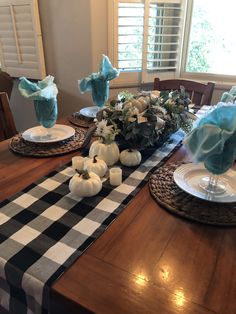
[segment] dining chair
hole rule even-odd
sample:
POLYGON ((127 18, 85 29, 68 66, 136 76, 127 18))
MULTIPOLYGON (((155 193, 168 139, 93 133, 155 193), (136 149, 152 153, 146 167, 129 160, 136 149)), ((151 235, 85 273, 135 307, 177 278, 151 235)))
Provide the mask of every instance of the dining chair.
POLYGON ((12 92, 13 86, 13 78, 7 73, 0 70, 0 92, 6 92, 8 96, 9 100, 12 92))
POLYGON ((191 100, 193 104, 197 106, 210 105, 215 84, 211 82, 209 82, 206 84, 188 80, 176 79, 160 80, 159 78, 155 78, 154 81, 154 90, 164 91, 167 90, 173 90, 180 89, 180 86, 183 86, 188 93, 191 100))
POLYGON ((10 107, 9 100, 8 96, 6 92, 0 92, 0 141, 7 139, 15 135, 17 132, 14 121, 12 113, 10 107))

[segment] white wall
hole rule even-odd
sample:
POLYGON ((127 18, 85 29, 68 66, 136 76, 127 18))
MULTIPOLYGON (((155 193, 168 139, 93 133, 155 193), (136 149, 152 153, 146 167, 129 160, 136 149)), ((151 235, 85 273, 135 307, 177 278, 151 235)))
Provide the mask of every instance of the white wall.
MULTIPOLYGON (((47 74, 53 75, 59 90, 58 98, 59 116, 65 116, 79 110, 80 108, 92 105, 91 94, 89 93, 81 94, 78 88, 78 80, 88 75, 98 67, 102 54, 107 54, 107 37, 106 33, 107 29, 107 9, 106 0, 38 0, 40 15, 46 66, 47 74)), ((33 103, 22 98, 17 89, 18 82, 16 80, 11 99, 11 105, 17 128, 20 131, 37 124, 34 113, 33 103)))
MULTIPOLYGON (((92 105, 91 93, 80 94, 77 81, 82 78, 93 72, 97 72, 103 54, 108 54, 107 11, 107 0, 38 0, 41 22, 47 74, 53 75, 59 90, 58 98, 59 112, 59 117, 65 116, 79 110, 80 108, 92 105)), ((11 99, 11 105, 18 132, 37 124, 32 103, 22 98, 17 89, 17 80, 11 99)), ((214 102, 217 102, 222 92, 218 91, 213 96, 214 102)), ((110 97, 116 96, 118 89, 110 90, 110 97)), ((136 89, 132 88, 131 92, 135 93, 136 89)))

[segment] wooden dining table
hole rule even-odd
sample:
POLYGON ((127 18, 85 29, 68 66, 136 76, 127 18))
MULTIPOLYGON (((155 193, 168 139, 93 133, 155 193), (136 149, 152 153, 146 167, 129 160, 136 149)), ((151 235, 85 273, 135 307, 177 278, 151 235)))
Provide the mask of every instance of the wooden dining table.
MULTIPOLYGON (((174 216, 158 205, 151 195, 147 184, 139 192, 113 223, 108 228, 76 261, 52 286, 50 299, 51 313, 58 314, 62 313, 137 314, 172 314, 176 313, 193 314, 236 314, 236 229, 210 226, 191 222, 174 216)), ((70 161, 73 155, 78 155, 79 151, 57 157, 43 158, 24 157, 11 152, 8 147, 9 139, 0 143, 0 201, 7 198, 56 168, 70 161)), ((171 156, 168 161, 190 160, 184 147, 181 148, 171 156)), ((4 309, 0 307, 0 313, 5 313, 4 309)))

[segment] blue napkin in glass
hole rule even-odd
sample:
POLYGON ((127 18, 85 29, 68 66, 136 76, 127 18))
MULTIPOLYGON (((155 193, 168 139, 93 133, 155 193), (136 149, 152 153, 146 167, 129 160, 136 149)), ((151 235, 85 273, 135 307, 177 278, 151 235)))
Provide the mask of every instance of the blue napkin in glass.
POLYGON ((230 104, 220 103, 215 110, 211 112, 205 117, 201 119, 197 125, 187 136, 184 141, 184 143, 196 162, 203 162, 207 170, 214 174, 218 175, 223 173, 231 167, 236 157, 236 105, 229 103, 230 104))
POLYGON ((34 83, 30 81, 26 78, 25 77, 21 77, 19 78, 20 82, 18 86, 18 88, 22 96, 29 99, 34 100, 40 100, 40 101, 44 100, 55 99, 58 93, 58 91, 57 87, 55 83, 53 83, 54 79, 54 77, 49 75, 41 81, 38 81, 38 83, 34 83))
POLYGON ((232 87, 229 92, 226 92, 222 94, 221 101, 222 102, 229 103, 227 102, 234 103, 236 99, 236 86, 232 86, 232 87))
POLYGON ((103 56, 102 62, 101 64, 98 73, 93 73, 87 77, 79 81, 79 85, 81 93, 88 91, 92 91, 92 97, 94 102, 98 107, 102 107, 107 100, 109 96, 109 81, 115 78, 119 75, 119 71, 113 67, 108 57, 104 55, 103 56))

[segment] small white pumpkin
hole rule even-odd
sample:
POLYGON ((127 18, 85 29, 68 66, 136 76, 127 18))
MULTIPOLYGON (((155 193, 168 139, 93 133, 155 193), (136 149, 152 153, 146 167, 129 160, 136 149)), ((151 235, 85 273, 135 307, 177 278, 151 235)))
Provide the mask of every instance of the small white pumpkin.
POLYGON ((86 161, 84 163, 84 170, 88 170, 86 171, 91 172, 98 174, 97 175, 102 178, 106 173, 108 169, 107 165, 104 160, 100 159, 97 158, 97 155, 96 155, 91 159, 92 158, 86 159, 86 161))
POLYGON ((102 183, 100 177, 96 174, 92 172, 84 171, 83 174, 75 174, 71 179, 69 183, 69 189, 71 193, 79 197, 90 197, 95 195, 99 193, 102 188, 102 183))
POLYGON ((149 102, 149 97, 146 97, 142 96, 138 98, 138 100, 142 105, 142 111, 146 110, 148 106, 150 101, 149 102))
POLYGON ((120 155, 120 161, 123 165, 128 166, 135 166, 140 164, 141 162, 142 157, 140 152, 137 150, 129 149, 125 149, 127 150, 122 151, 120 155))
POLYGON ((124 106, 125 109, 128 109, 133 107, 137 109, 139 113, 140 113, 147 109, 148 105, 148 102, 145 97, 141 97, 137 99, 131 99, 125 102, 123 106, 124 106))
POLYGON ((96 154, 98 158, 104 160, 107 165, 110 166, 114 165, 119 159, 119 156, 120 154, 118 145, 114 142, 113 142, 110 144, 105 144, 98 140, 99 141, 94 141, 91 146, 89 152, 89 157, 92 158, 93 158, 96 154))

